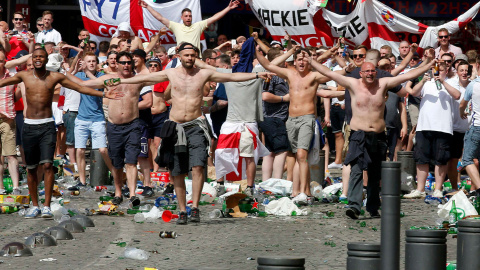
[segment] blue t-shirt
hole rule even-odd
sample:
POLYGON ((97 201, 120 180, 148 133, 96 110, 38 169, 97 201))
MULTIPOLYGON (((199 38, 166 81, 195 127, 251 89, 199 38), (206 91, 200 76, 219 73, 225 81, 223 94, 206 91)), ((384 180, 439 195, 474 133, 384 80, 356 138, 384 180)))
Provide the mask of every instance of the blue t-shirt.
MULTIPOLYGON (((214 133, 218 136, 220 135, 220 131, 222 124, 226 121, 228 110, 228 106, 222 109, 211 113, 210 115, 212 120, 212 124, 214 131, 214 133)), ((223 100, 228 101, 228 100, 224 84, 223 83, 219 83, 219 84, 213 95, 213 99, 212 106, 215 105, 218 100, 223 100)))
MULTIPOLYGON (((102 97, 91 96, 89 95, 81 94, 81 98, 77 117, 79 120, 96 122, 105 121, 105 118, 102 103, 103 105, 103 101, 102 97)), ((87 75, 83 72, 78 72, 75 76, 84 81, 90 80, 87 75)), ((106 74, 102 72, 97 72, 95 76, 98 78, 106 74)), ((103 89, 96 89, 99 91, 103 91, 103 89)))

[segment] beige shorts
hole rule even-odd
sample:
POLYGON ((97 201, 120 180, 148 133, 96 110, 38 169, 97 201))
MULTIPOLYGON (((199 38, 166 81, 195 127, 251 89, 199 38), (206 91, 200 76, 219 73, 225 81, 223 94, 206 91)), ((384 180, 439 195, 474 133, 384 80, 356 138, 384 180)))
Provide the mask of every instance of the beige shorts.
POLYGON ((1 141, 2 155, 5 156, 16 156, 16 132, 15 119, 10 119, 12 120, 8 120, 4 121, 0 120, 0 131, 1 141))
POLYGON ((408 111, 410 116, 410 120, 411 122, 412 128, 417 125, 418 121, 419 113, 419 105, 414 105, 410 104, 408 107, 408 111))
POLYGON ((243 132, 242 130, 239 145, 240 156, 243 157, 254 157, 254 142, 253 140, 255 139, 251 132, 250 132, 246 126, 245 126, 243 132))
POLYGON ((349 139, 351 131, 350 126, 351 125, 347 125, 345 121, 344 124, 344 145, 342 151, 342 160, 345 160, 345 158, 349 148, 349 139))
POLYGON ((286 128, 289 141, 290 141, 292 153, 296 153, 298 149, 303 149, 308 151, 312 142, 312 139, 315 133, 315 122, 316 120, 315 115, 303 115, 296 117, 289 117, 286 123, 286 128))

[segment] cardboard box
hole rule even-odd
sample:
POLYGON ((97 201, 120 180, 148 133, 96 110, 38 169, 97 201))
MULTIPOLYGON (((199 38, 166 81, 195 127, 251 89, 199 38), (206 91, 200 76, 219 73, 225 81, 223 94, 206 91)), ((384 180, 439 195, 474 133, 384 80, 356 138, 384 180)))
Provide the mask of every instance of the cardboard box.
POLYGON ((156 186, 166 186, 170 181, 169 172, 151 172, 150 175, 152 183, 156 186))
POLYGON ((19 204, 29 204, 30 202, 30 195, 0 195, 0 204, 10 205, 19 204))

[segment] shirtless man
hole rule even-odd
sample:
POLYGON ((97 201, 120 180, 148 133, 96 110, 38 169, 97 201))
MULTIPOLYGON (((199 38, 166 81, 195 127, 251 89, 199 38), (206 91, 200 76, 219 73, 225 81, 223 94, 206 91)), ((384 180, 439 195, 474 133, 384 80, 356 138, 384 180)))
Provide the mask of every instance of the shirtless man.
POLYGON ((299 165, 300 178, 298 182, 294 179, 292 196, 295 196, 294 201, 301 203, 306 203, 307 196, 311 196, 310 187, 308 180, 309 165, 307 161, 308 152, 315 128, 315 102, 316 96, 329 97, 336 97, 342 95, 344 91, 335 92, 327 90, 317 90, 320 83, 325 83, 331 79, 317 72, 312 72, 312 67, 308 61, 308 57, 311 57, 311 53, 307 49, 301 48, 296 50, 293 56, 295 69, 283 68, 273 65, 262 55, 257 48, 256 53, 257 59, 264 68, 275 73, 281 78, 286 79, 290 87, 289 91, 290 95, 289 117, 286 123, 287 132, 292 151, 296 156, 297 161, 299 165))
POLYGON ((375 65, 367 61, 361 66, 360 79, 356 79, 343 76, 331 71, 326 67, 312 60, 311 65, 324 75, 329 77, 349 90, 351 98, 352 113, 350 143, 345 162, 346 165, 351 165, 351 171, 348 195, 348 208, 346 211, 347 216, 353 219, 358 219, 360 212, 362 203, 363 177, 363 170, 367 170, 368 174, 367 197, 367 204, 366 208, 372 217, 380 217, 378 210, 380 206, 379 191, 379 186, 381 167, 381 162, 386 159, 386 141, 384 116, 385 102, 385 95, 387 90, 406 81, 416 78, 427 71, 432 66, 434 62, 427 64, 421 68, 414 69, 407 73, 400 76, 377 79, 376 74, 375 65))
MULTIPOLYGON (((122 85, 118 87, 119 91, 125 94, 120 100, 113 100, 109 102, 107 129, 108 145, 108 152, 112 162, 113 168, 113 176, 115 184, 115 195, 111 202, 117 205, 123 202, 122 191, 122 177, 123 167, 126 166, 127 184, 129 192, 125 191, 124 195, 129 197, 130 202, 135 206, 140 204, 139 198, 135 196, 136 179, 138 173, 137 166, 137 160, 141 150, 141 122, 139 118, 139 99, 141 90, 146 85, 140 84, 134 84, 130 85, 122 85)), ((117 54, 116 62, 118 70, 116 74, 107 74, 96 79, 92 80, 84 81, 83 85, 95 88, 101 88, 105 87, 104 82, 114 78, 120 78, 124 79, 133 77, 134 60, 131 54, 127 52, 121 52, 117 54)))
POLYGON ((46 70, 46 64, 48 60, 47 52, 43 49, 35 49, 32 56, 34 67, 34 71, 21 71, 14 76, 0 81, 0 87, 24 82, 25 86, 27 108, 25 115, 25 121, 22 134, 23 144, 25 153, 28 176, 27 178, 29 190, 33 205, 28 211, 25 218, 34 218, 40 215, 45 218, 49 218, 53 217, 50 207, 54 181, 54 174, 52 166, 56 140, 56 132, 51 108, 54 89, 58 83, 65 87, 75 90, 81 93, 96 96, 103 96, 109 98, 116 98, 122 96, 113 90, 107 91, 103 93, 90 88, 80 86, 67 79, 63 74, 55 72, 50 72, 46 70), (38 202, 37 185, 39 180, 37 176, 37 168, 39 164, 43 165, 45 188, 45 201, 44 206, 41 211, 38 206, 38 202))
MULTIPOLYGON (((180 133, 179 136, 184 136, 187 149, 185 153, 176 153, 169 167, 171 174, 174 178, 174 184, 180 211, 177 224, 187 224, 185 178, 189 170, 192 170, 193 184, 193 207, 191 213, 191 222, 200 222, 200 215, 198 207, 204 180, 203 171, 207 161, 207 152, 209 148, 210 136, 205 133, 208 124, 202 114, 203 96, 207 94, 203 91, 203 87, 207 81, 225 82, 230 81, 244 81, 259 78, 267 78, 268 73, 264 72, 252 73, 242 73, 226 74, 206 69, 201 69, 194 67, 195 60, 198 54, 198 49, 189 43, 183 43, 178 50, 182 66, 178 68, 147 74, 138 75, 134 77, 120 80, 122 84, 137 84, 141 87, 158 83, 170 79, 172 106, 169 117, 170 121, 177 123, 177 127, 182 126, 185 134, 180 133)), ((107 84, 114 85, 112 81, 107 84)), ((170 99, 167 93, 166 99, 170 99)))

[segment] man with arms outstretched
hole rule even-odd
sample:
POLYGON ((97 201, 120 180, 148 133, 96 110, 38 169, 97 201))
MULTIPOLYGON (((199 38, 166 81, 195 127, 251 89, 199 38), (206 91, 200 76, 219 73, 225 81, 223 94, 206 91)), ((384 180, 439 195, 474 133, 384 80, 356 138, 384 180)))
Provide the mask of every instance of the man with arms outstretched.
MULTIPOLYGON (((204 86, 207 81, 225 82, 230 81, 246 81, 261 77, 266 78, 268 73, 264 72, 252 73, 236 73, 232 74, 222 73, 207 69, 201 69, 194 67, 195 60, 198 54, 198 49, 189 43, 183 43, 178 50, 182 66, 178 68, 147 74, 138 75, 127 79, 122 79, 120 83, 127 84, 152 85, 163 81, 170 80, 171 92, 164 97, 172 100, 172 108, 169 116, 169 120, 177 123, 176 128, 179 138, 177 142, 180 149, 185 144, 186 150, 179 153, 174 153, 173 162, 169 162, 169 168, 174 179, 174 184, 180 211, 177 224, 187 224, 185 177, 191 169, 193 180, 192 187, 193 191, 192 195, 193 205, 191 213, 191 222, 200 222, 200 216, 198 207, 204 180, 203 170, 206 165, 210 139, 207 120, 202 116, 203 95, 209 94, 204 92, 204 86), (183 142, 180 138, 185 138, 183 142)), ((108 85, 115 85, 111 79, 108 85)), ((168 126, 167 121, 163 126, 168 126)))
POLYGON ((52 117, 52 102, 55 85, 60 84, 63 86, 77 91, 81 93, 90 95, 111 98, 116 98, 122 96, 111 90, 103 93, 90 88, 80 86, 68 79, 60 73, 47 71, 46 66, 48 59, 47 53, 44 49, 40 48, 34 51, 32 57, 34 66, 34 70, 30 71, 23 71, 18 73, 14 76, 0 81, 0 87, 24 82, 25 86, 27 107, 25 117, 25 122, 23 127, 22 136, 28 174, 27 181, 33 205, 28 211, 25 218, 34 218, 40 215, 45 218, 49 218, 53 217, 50 207, 54 181, 54 174, 52 165, 56 142, 56 133, 54 121, 52 117), (37 184, 38 186, 37 169, 39 164, 43 165, 45 188, 45 201, 44 206, 41 211, 38 206, 37 184))
POLYGON ((266 69, 275 73, 281 78, 286 79, 290 88, 290 94, 289 117, 286 123, 287 134, 291 145, 292 152, 296 154, 296 159, 299 164, 300 178, 298 183, 294 179, 292 196, 294 196, 294 201, 301 203, 307 203, 307 196, 311 196, 310 187, 308 180, 308 174, 309 166, 307 160, 308 152, 315 129, 315 105, 316 95, 324 97, 337 97, 344 94, 344 91, 337 92, 326 90, 317 90, 320 83, 325 83, 331 79, 317 72, 312 72, 312 68, 308 60, 311 55, 310 51, 302 48, 296 50, 293 56, 295 69, 282 68, 271 64, 260 52, 258 49, 256 55, 259 62, 266 69))
POLYGON ((351 165, 351 170, 348 195, 348 208, 346 211, 347 216, 353 219, 358 219, 361 210, 363 190, 363 170, 367 170, 368 174, 367 197, 367 203, 366 208, 372 217, 380 217, 378 210, 380 206, 379 191, 379 186, 381 167, 381 162, 386 159, 386 151, 387 147, 386 142, 384 114, 385 106, 385 95, 387 90, 406 81, 410 80, 419 76, 427 71, 432 66, 433 62, 402 75, 396 77, 392 77, 377 79, 375 66, 371 62, 366 62, 361 66, 360 79, 349 78, 336 73, 315 61, 311 61, 312 66, 321 73, 329 77, 349 90, 351 97, 352 114, 350 142, 349 147, 345 161, 346 165, 351 165))

